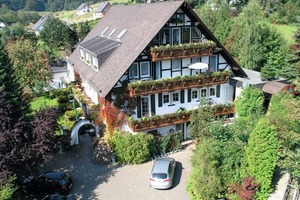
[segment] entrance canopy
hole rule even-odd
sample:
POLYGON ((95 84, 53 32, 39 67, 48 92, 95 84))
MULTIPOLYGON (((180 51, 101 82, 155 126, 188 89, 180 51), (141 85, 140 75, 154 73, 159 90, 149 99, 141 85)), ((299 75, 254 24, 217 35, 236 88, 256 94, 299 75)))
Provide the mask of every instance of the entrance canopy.
POLYGON ((270 94, 274 94, 278 93, 282 91, 287 91, 292 94, 295 94, 295 90, 294 86, 287 84, 275 81, 271 81, 266 83, 265 84, 262 89, 262 91, 270 94))

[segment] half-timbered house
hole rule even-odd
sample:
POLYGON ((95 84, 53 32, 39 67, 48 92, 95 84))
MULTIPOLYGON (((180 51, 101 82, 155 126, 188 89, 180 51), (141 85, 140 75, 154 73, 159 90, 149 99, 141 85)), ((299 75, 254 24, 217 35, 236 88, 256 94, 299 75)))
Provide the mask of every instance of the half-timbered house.
POLYGON ((185 138, 188 137, 188 128, 191 110, 195 109, 203 99, 212 105, 227 105, 225 110, 216 111, 216 115, 230 116, 234 114, 234 109, 230 106, 235 99, 235 88, 229 84, 229 78, 234 77, 247 77, 246 74, 232 57, 185 1, 170 1, 142 4, 112 6, 103 18, 78 46, 68 59, 68 65, 71 80, 80 79, 81 87, 94 104, 99 104, 99 98, 105 98, 115 102, 117 98, 128 96, 135 101, 126 99, 120 107, 125 112, 133 101, 134 107, 131 114, 131 120, 127 121, 122 128, 134 132, 142 131, 146 133, 158 133, 163 134, 182 129, 185 138), (196 69, 190 67, 195 63, 205 67, 196 69), (117 91, 126 91, 120 94, 116 95, 117 91), (126 90, 118 90, 123 87, 126 90))

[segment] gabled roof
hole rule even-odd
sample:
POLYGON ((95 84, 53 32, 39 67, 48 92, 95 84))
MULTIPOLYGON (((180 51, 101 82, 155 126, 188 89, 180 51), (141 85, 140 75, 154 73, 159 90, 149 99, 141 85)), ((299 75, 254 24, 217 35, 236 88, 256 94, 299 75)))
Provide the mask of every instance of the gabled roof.
POLYGON ((45 15, 47 16, 42 16, 32 27, 33 30, 37 30, 42 24, 44 24, 49 17, 50 16, 45 15))
POLYGON ((106 6, 110 4, 108 1, 104 1, 106 2, 102 2, 96 10, 95 13, 100 13, 104 10, 106 6))
MULTIPOLYGON (((181 0, 177 1, 172 1, 142 4, 128 5, 119 5, 111 7, 105 16, 93 29, 86 37, 81 44, 82 45, 86 42, 98 36, 102 33, 104 37, 108 37, 112 40, 118 41, 117 37, 125 28, 127 31, 120 40, 120 46, 114 50, 97 71, 86 65, 79 57, 79 47, 69 56, 69 61, 77 72, 85 79, 90 82, 92 86, 100 96, 105 97, 130 66, 168 21, 176 11, 180 8, 189 13, 187 13, 190 18, 196 19, 200 22, 199 26, 204 26, 204 31, 208 38, 216 41, 216 39, 206 27, 186 2, 181 0), (107 28, 108 30, 104 35, 103 33, 107 28), (116 31, 111 35, 111 34, 114 29, 116 31)), ((228 63, 237 69, 238 75, 248 77, 221 44, 217 42, 218 46, 223 48, 222 53, 227 55, 224 56, 228 63)))
POLYGON ((86 6, 90 6, 86 3, 82 3, 77 9, 77 11, 78 11, 82 9, 86 6))

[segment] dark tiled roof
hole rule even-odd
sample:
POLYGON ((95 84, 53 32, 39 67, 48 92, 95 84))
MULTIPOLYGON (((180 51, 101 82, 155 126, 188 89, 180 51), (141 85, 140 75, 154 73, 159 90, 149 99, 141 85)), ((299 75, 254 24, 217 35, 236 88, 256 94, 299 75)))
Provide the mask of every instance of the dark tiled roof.
POLYGON ((111 4, 107 1, 103 2, 102 2, 96 10, 95 13, 101 13, 105 8, 108 4, 111 4))
POLYGON ((32 27, 33 30, 35 30, 39 28, 39 27, 50 17, 46 15, 46 16, 41 17, 32 27))
POLYGON ((112 52, 106 59, 104 63, 100 66, 97 72, 78 58, 80 57, 78 48, 69 56, 69 61, 77 72, 86 80, 91 83, 92 86, 100 96, 105 97, 110 91, 138 56, 178 9, 180 8, 187 12, 188 16, 193 19, 200 22, 199 27, 204 26, 200 29, 209 37, 207 38, 217 42, 217 45, 223 49, 221 52, 226 60, 232 67, 235 74, 239 76, 247 76, 222 45, 216 39, 190 7, 184 1, 181 0, 177 1, 173 1, 152 3, 131 5, 122 5, 112 6, 105 16, 86 37, 81 44, 82 44, 102 34, 105 29, 109 27, 108 31, 103 36, 108 38, 114 29, 115 31, 110 37, 111 40, 118 41, 117 37, 124 29, 128 30, 120 40, 121 45, 112 52))
POLYGON ((110 27, 106 34, 103 36, 107 37, 113 29, 117 28, 117 29, 110 39, 117 41, 117 37, 121 31, 128 29, 120 41, 122 44, 116 49, 112 53, 100 67, 97 72, 78 58, 80 57, 78 48, 70 55, 69 60, 77 72, 86 79, 93 83, 94 89, 98 92, 100 96, 105 97, 138 56, 145 48, 169 19, 183 3, 185 1, 172 1, 168 2, 164 2, 132 5, 119 5, 111 7, 110 9, 104 17, 86 37, 81 44, 99 35, 106 27, 110 27))

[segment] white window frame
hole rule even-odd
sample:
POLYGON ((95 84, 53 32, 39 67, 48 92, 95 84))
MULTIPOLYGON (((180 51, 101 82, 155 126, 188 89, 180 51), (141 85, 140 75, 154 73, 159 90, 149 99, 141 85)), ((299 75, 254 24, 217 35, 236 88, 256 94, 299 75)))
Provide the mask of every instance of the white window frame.
POLYGON ((172 99, 171 97, 171 102, 169 103, 176 103, 180 101, 180 93, 178 92, 172 92, 171 95, 172 99), (178 96, 178 100, 174 100, 174 95, 177 94, 178 96))
POLYGON ((192 89, 191 92, 191 99, 198 100, 199 98, 199 90, 197 89, 192 89), (196 92, 196 97, 193 98, 193 92, 196 92))
POLYGON ((181 44, 181 28, 175 27, 177 28, 172 28, 172 45, 176 45, 174 42, 174 31, 177 30, 179 34, 178 43, 177 45, 181 44))
POLYGON ((180 70, 181 68, 181 60, 179 59, 173 59, 175 60, 171 60, 172 67, 172 71, 175 70, 180 70), (176 62, 174 61, 178 61, 179 65, 178 63, 178 67, 177 65, 175 69, 174 66, 173 62, 176 62))
POLYGON ((209 57, 209 68, 210 72, 216 72, 218 70, 218 66, 217 57, 216 55, 213 55, 209 57), (212 66, 211 61, 213 58, 215 61, 215 66, 212 66))
POLYGON ((137 64, 136 62, 132 64, 129 69, 129 79, 135 79, 139 78, 139 67, 138 62, 137 64), (133 69, 134 67, 136 70, 136 74, 133 74, 133 77, 131 72, 133 69))
POLYGON ((216 87, 210 87, 209 90, 209 95, 210 97, 215 96, 216 96, 216 87), (213 93, 215 94, 212 94, 211 90, 215 91, 213 93))
POLYGON ((150 77, 150 63, 148 62, 140 62, 140 76, 141 78, 146 77, 150 77), (142 64, 147 64, 147 69, 148 73, 144 75, 142 75, 142 70, 143 72, 142 68, 142 64))
POLYGON ((149 96, 142 96, 141 99, 141 113, 142 117, 146 117, 150 116, 150 102, 149 102, 150 100, 149 96), (147 102, 147 106, 146 104, 147 107, 143 107, 144 103, 143 105, 144 100, 145 98, 147 102))
POLYGON ((92 66, 94 69, 98 69, 98 61, 97 57, 93 56, 92 59, 92 66))
POLYGON ((195 26, 194 25, 191 29, 191 37, 194 38, 201 38, 202 35, 200 30, 195 26), (193 30, 195 30, 195 33, 199 35, 194 36, 196 35, 193 35, 193 30))
POLYGON ((91 65, 91 55, 87 53, 86 56, 86 63, 89 65, 91 65))
POLYGON ((81 60, 85 60, 85 53, 83 49, 80 49, 80 58, 81 60))
POLYGON ((201 99, 204 98, 206 99, 208 94, 207 88, 201 88, 200 90, 200 94, 199 95, 201 96, 199 96, 201 99), (205 91, 206 96, 202 96, 202 91, 205 91))
POLYGON ((170 104, 170 94, 168 93, 163 93, 162 96, 162 103, 165 104, 170 104), (168 102, 165 102, 165 97, 164 99, 165 96, 168 97, 168 102))

